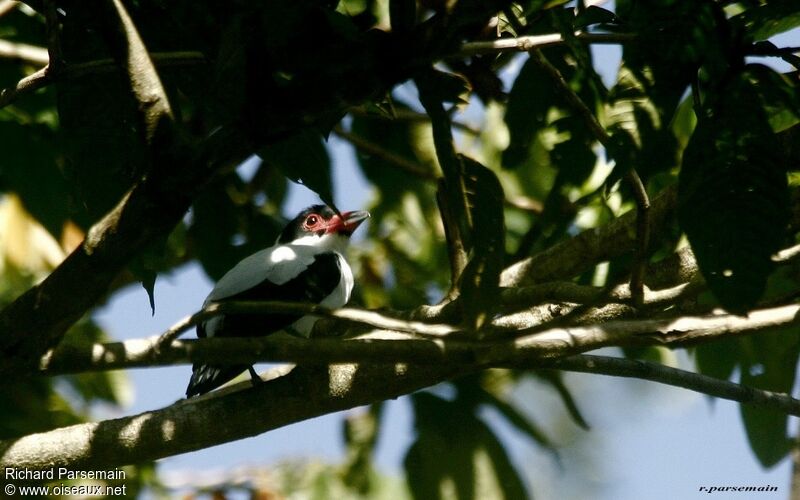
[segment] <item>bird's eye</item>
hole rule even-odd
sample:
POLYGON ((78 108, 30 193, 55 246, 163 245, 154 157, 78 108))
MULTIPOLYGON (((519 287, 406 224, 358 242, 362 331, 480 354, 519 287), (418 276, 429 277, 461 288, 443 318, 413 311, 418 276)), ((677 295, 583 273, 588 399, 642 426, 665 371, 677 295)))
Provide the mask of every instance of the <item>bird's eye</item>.
POLYGON ((309 226, 313 226, 317 224, 318 222, 318 217, 315 215, 310 215, 306 220, 306 225, 309 226))

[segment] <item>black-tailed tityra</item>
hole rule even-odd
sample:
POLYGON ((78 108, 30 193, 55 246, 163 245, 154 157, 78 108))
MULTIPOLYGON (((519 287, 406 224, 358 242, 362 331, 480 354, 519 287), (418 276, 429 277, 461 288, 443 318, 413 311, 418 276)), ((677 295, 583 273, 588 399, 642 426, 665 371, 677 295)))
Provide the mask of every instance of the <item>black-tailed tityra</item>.
MULTIPOLYGON (((242 260, 222 277, 205 300, 204 306, 212 302, 240 300, 272 300, 316 303, 332 308, 342 307, 349 301, 353 285, 353 274, 343 255, 352 233, 370 214, 362 210, 338 214, 325 205, 314 205, 304 210, 283 229, 274 246, 255 253, 242 260)), ((197 337, 240 337, 263 336, 285 328, 308 337, 316 317, 287 314, 229 314, 214 317, 198 325, 197 337)), ((187 397, 202 394, 218 387, 249 368, 252 377, 258 377, 249 365, 209 365, 196 363, 186 393, 187 397)))

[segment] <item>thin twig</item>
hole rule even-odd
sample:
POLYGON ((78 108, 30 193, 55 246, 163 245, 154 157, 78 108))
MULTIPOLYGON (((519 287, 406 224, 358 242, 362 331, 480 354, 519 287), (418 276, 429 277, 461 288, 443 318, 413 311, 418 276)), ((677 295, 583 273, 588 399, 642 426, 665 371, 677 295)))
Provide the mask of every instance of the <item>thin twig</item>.
MULTIPOLYGON (((632 296, 635 304, 641 304, 643 297, 644 270, 646 266, 651 228, 650 219, 650 201, 645 188, 638 174, 633 167, 624 173, 624 178, 632 190, 637 209, 636 240, 636 246, 634 263, 632 267, 630 284, 632 296)), ((558 70, 546 58, 539 50, 531 50, 530 59, 551 78, 571 108, 581 116, 596 140, 602 144, 609 152, 613 151, 610 136, 581 98, 575 93, 558 70)))
POLYGON ((443 301, 452 301, 458 294, 458 282, 461 275, 467 264, 468 260, 467 250, 464 246, 460 225, 454 219, 452 208, 446 192, 445 182, 442 178, 438 183, 436 198, 438 207, 444 230, 447 245, 451 276, 450 279, 450 287, 443 301))
MULTIPOLYGON (((508 52, 526 52, 551 46, 560 45, 565 43, 564 37, 559 33, 525 36, 513 38, 498 39, 490 41, 470 42, 464 43, 455 55, 462 57, 484 54, 508 52)), ((574 33, 577 39, 586 43, 597 44, 621 44, 635 40, 637 35, 626 33, 611 34, 578 32, 574 33)))
MULTIPOLYGON (((342 309, 333 311, 317 306, 286 303, 240 303, 233 306, 238 312, 255 314, 310 311, 317 315, 324 315, 375 326, 381 330, 364 334, 352 339, 330 338, 303 339, 286 335, 258 337, 208 338, 193 340, 175 340, 166 344, 158 337, 105 344, 60 346, 40 359, 40 372, 50 375, 138 367, 162 366, 193 362, 210 362, 222 364, 251 364, 257 362, 292 362, 310 364, 349 363, 410 363, 418 365, 435 365, 444 363, 485 368, 520 363, 538 363, 545 359, 561 358, 608 346, 643 346, 662 345, 682 347, 721 338, 783 328, 800 323, 800 304, 751 311, 747 317, 725 314, 617 321, 581 326, 558 327, 526 333, 522 329, 517 337, 484 341, 472 340, 472 336, 453 336, 457 329, 448 325, 434 325, 387 318, 373 311, 342 309), (400 327, 413 335, 399 332, 400 327)), ((180 323, 187 329, 189 321, 180 323)), ((225 309, 221 303, 217 313, 225 309)))
POLYGON ((42 65, 46 65, 49 61, 47 49, 37 46, 4 40, 0 39, 0 58, 18 60, 31 63, 37 66, 42 65))
POLYGON ((270 301, 258 302, 233 301, 229 302, 210 303, 201 310, 179 321, 160 335, 158 345, 166 345, 176 339, 179 335, 200 323, 212 317, 224 314, 286 314, 309 315, 345 320, 384 329, 409 333, 437 338, 458 331, 455 327, 449 325, 424 323, 388 317, 377 312, 352 308, 331 309, 320 305, 292 302, 270 301))
MULTIPOLYGON (((791 415, 800 416, 800 401, 788 395, 754 388, 684 370, 645 361, 594 355, 579 355, 532 364, 538 367, 647 380, 686 389, 716 397, 772 409, 791 415)), ((523 364, 513 366, 517 368, 531 367, 523 364)))
POLYGON ((651 228, 649 220, 650 200, 645 187, 638 173, 633 167, 624 173, 624 178, 631 189, 637 208, 637 218, 636 225, 637 243, 631 272, 630 287, 633 303, 638 306, 644 303, 644 275, 647 264, 651 228))
MULTIPOLYGON (((430 117, 426 114, 417 112, 407 109, 394 109, 391 116, 381 114, 371 113, 360 106, 350 108, 349 112, 351 115, 370 119, 374 119, 388 121, 396 121, 419 122, 430 123, 430 117)), ((453 120, 451 125, 455 128, 474 136, 479 136, 481 131, 465 123, 453 120)))

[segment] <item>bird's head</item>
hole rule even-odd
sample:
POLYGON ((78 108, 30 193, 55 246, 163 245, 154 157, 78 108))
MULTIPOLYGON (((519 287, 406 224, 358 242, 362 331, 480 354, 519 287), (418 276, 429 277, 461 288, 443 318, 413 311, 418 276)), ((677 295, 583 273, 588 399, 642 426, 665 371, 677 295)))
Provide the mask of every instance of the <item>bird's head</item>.
POLYGON ((288 223, 278 238, 277 243, 284 244, 312 245, 335 249, 345 246, 349 238, 358 226, 370 216, 369 212, 363 211, 356 211, 337 213, 327 205, 313 205, 300 212, 297 216, 288 223))

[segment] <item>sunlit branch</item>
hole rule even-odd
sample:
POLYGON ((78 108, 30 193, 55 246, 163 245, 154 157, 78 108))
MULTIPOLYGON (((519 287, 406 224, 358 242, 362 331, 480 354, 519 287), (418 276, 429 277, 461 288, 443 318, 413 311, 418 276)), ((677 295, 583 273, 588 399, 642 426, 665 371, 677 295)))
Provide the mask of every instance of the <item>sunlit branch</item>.
MULTIPOLYGON (((347 363, 406 363, 416 365, 434 365, 444 363, 485 368, 512 362, 523 362, 568 356, 607 346, 645 346, 652 345, 685 346, 705 342, 725 336, 751 334, 766 330, 799 324, 800 304, 751 311, 747 317, 726 314, 657 319, 620 320, 586 326, 566 326, 546 329, 536 324, 527 325, 533 329, 526 333, 524 324, 520 324, 517 337, 480 342, 463 336, 434 335, 444 332, 455 333, 454 329, 445 325, 430 325, 387 318, 373 312, 348 309, 324 312, 355 323, 396 325, 405 329, 403 333, 390 327, 348 339, 326 337, 307 339, 284 335, 244 338, 177 340, 167 343, 159 342, 160 337, 115 343, 78 346, 63 345, 47 353, 40 361, 40 372, 50 375, 135 367, 160 366, 202 361, 223 364, 251 364, 257 362, 288 362, 312 364, 347 363)), ((235 306, 240 312, 298 312, 302 310, 313 310, 313 306, 298 305, 294 310, 285 303, 240 303, 235 306)), ((340 327, 340 334, 347 330, 340 327)))
POLYGON ((378 312, 351 308, 331 309, 320 305, 291 302, 270 301, 260 302, 232 302, 211 303, 198 312, 183 319, 171 327, 159 336, 159 345, 166 345, 194 326, 212 317, 224 314, 284 314, 311 315, 343 320, 384 329, 416 334, 425 336, 438 337, 459 331, 454 327, 449 325, 424 323, 394 318, 382 315, 378 312))
MULTIPOLYGON (((565 43, 564 37, 559 33, 535 35, 476 42, 468 42, 462 45, 456 55, 461 56, 466 56, 495 53, 510 52, 526 52, 551 46, 560 45, 565 43)), ((637 39, 635 34, 620 33, 616 34, 590 33, 577 31, 575 35, 577 39, 589 44, 622 44, 637 39)))
POLYGON ((18 60, 30 63, 36 65, 46 65, 49 61, 47 49, 37 46, 4 40, 0 39, 0 58, 18 60))

